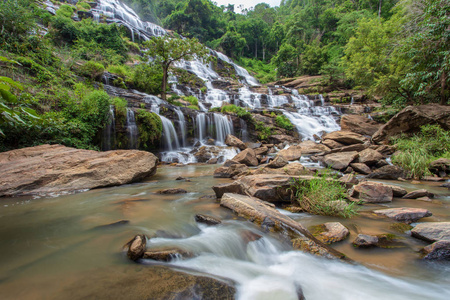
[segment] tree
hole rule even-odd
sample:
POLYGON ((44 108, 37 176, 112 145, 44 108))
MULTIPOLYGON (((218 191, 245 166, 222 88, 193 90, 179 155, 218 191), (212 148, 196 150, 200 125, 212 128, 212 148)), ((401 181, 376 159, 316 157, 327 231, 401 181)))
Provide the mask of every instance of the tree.
POLYGON ((272 62, 276 65, 277 69, 277 77, 292 77, 296 75, 298 67, 298 52, 296 48, 287 43, 283 43, 280 48, 276 56, 273 57, 272 62))
POLYGON ((182 60, 192 60, 196 58, 202 60, 206 59, 208 53, 208 49, 198 42, 196 38, 191 39, 187 38, 183 39, 165 36, 163 37, 153 37, 151 40, 144 42, 144 46, 148 48, 146 56, 162 67, 163 76, 161 86, 161 91, 162 99, 166 101, 166 92, 168 77, 168 73, 169 69, 173 63, 182 60))

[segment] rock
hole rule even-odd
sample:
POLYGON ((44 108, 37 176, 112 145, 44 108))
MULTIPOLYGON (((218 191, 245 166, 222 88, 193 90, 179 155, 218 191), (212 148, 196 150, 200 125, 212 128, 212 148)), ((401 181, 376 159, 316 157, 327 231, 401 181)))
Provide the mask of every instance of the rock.
POLYGON ((352 145, 344 146, 342 147, 333 149, 326 153, 324 154, 329 154, 343 152, 349 152, 354 151, 359 152, 364 150, 368 147, 367 146, 366 144, 354 144, 352 145))
POLYGON ((415 199, 419 201, 432 202, 432 199, 428 197, 422 197, 415 199))
POLYGON ((442 187, 450 189, 450 182, 446 182, 448 183, 445 183, 439 186, 442 187))
POLYGON ((249 230, 244 230, 240 232, 240 234, 245 243, 250 243, 248 242, 256 241, 262 238, 262 236, 249 230))
POLYGON ((434 194, 429 192, 428 191, 424 189, 419 189, 421 190, 417 190, 410 192, 402 197, 402 198, 407 199, 415 199, 423 197, 428 197, 433 198, 434 196, 434 194))
POLYGON ((291 136, 287 135, 271 135, 269 138, 269 143, 274 144, 279 144, 284 142, 293 143, 295 140, 295 138, 291 136))
POLYGON ((357 172, 366 175, 371 173, 371 170, 366 164, 362 163, 351 163, 350 166, 357 172))
POLYGON ((230 167, 230 166, 235 164, 239 164, 238 162, 231 160, 226 160, 223 165, 225 167, 230 167))
POLYGON ((352 167, 348 166, 350 167, 348 167, 344 170, 344 174, 351 174, 355 172, 352 167))
POLYGON ((326 244, 330 244, 336 242, 342 241, 343 240, 349 235, 349 231, 345 226, 338 222, 329 222, 317 226, 318 233, 314 235, 317 237, 317 238, 326 244))
POLYGON ((284 157, 284 156, 277 155, 274 160, 270 162, 267 166, 267 167, 272 168, 281 168, 289 164, 289 163, 284 157))
POLYGON ((247 147, 245 143, 243 142, 238 138, 230 134, 226 135, 225 144, 232 147, 236 147, 240 149, 241 150, 245 150, 247 147))
POLYGON ((395 220, 401 222, 410 223, 415 222, 420 219, 424 217, 428 217, 432 215, 432 213, 425 209, 419 208, 411 208, 404 207, 400 208, 396 208, 384 209, 374 211, 375 214, 379 214, 395 220))
POLYGON ((132 240, 127 243, 128 248, 127 253, 128 258, 134 261, 138 260, 138 259, 142 258, 143 255, 146 249, 146 243, 147 239, 145 235, 136 235, 132 240))
POLYGON ((424 256, 423 259, 432 260, 450 260, 450 240, 441 240, 443 241, 438 241, 434 243, 423 248, 421 252, 424 256))
POLYGON ((450 240, 450 222, 428 222, 424 223, 420 223, 415 227, 411 231, 412 236, 429 242, 434 242, 442 240, 450 240))
POLYGON ((295 146, 290 146, 289 148, 281 150, 278 152, 278 156, 283 156, 286 160, 291 161, 299 160, 301 158, 302 152, 302 148, 299 146, 297 146, 293 145, 295 146))
POLYGON ((149 259, 159 261, 163 261, 167 262, 180 258, 190 258, 194 256, 191 252, 178 248, 171 248, 169 249, 150 249, 144 252, 144 253, 142 257, 144 259, 149 259))
POLYGON ((256 198, 242 195, 225 193, 221 200, 220 205, 230 209, 240 216, 244 217, 259 225, 268 224, 277 232, 284 232, 288 235, 292 235, 293 239, 298 238, 303 238, 307 241, 310 242, 319 248, 318 252, 321 256, 340 258, 345 259, 345 255, 335 250, 324 244, 317 239, 305 228, 301 224, 282 214, 274 208, 269 206, 263 201, 256 198))
POLYGON ((377 148, 373 150, 376 150, 383 155, 392 155, 396 150, 395 146, 387 145, 373 145, 378 147, 377 148))
POLYGON ((262 146, 264 147, 261 147, 254 149, 255 153, 258 157, 258 155, 263 155, 267 154, 267 153, 269 150, 269 148, 262 146))
POLYGON ((429 105, 409 106, 402 110, 384 125, 372 136, 372 140, 376 143, 381 143, 388 140, 392 137, 404 133, 412 133, 419 132, 421 126, 428 124, 438 124, 445 130, 450 130, 450 106, 445 106, 433 104, 427 104, 429 105))
POLYGON ((297 146, 300 146, 301 147, 301 151, 303 155, 315 154, 325 152, 330 151, 330 148, 322 144, 316 143, 312 141, 308 140, 306 141, 304 141, 297 146))
POLYGON ((221 198, 223 195, 223 194, 227 193, 244 194, 244 190, 240 183, 236 181, 232 183, 223 184, 215 186, 212 187, 215 193, 217 198, 221 198))
POLYGON ((20 149, 0 153, 0 197, 6 197, 30 195, 43 195, 53 193, 70 192, 120 185, 139 181, 152 175, 156 172, 158 158, 149 152, 134 150, 120 150, 101 152, 71 148, 59 145, 43 145, 39 146, 20 149))
POLYGON ((366 138, 360 134, 349 131, 340 130, 342 131, 337 131, 329 133, 326 134, 322 136, 322 139, 325 140, 330 139, 345 145, 358 144, 362 144, 366 142, 368 138, 366 138))
POLYGON ((244 194, 261 199, 268 202, 290 202, 291 194, 289 188, 292 183, 292 177, 287 175, 282 175, 263 174, 259 175, 254 175, 246 176, 242 178, 238 181, 242 187, 244 194))
POLYGON ((187 193, 187 191, 183 189, 179 188, 172 188, 168 189, 165 189, 157 192, 160 194, 178 194, 187 193))
POLYGON ((342 130, 354 132, 363 135, 372 136, 380 127, 382 125, 364 116, 356 115, 345 115, 341 117, 340 125, 342 130))
POLYGON ((128 220, 121 220, 116 222, 104 225, 97 226, 93 228, 94 230, 101 229, 106 229, 115 228, 129 224, 131 222, 128 220))
POLYGON ((203 223, 209 225, 217 225, 222 223, 221 220, 217 219, 213 217, 201 214, 197 214, 196 216, 195 214, 195 221, 198 223, 203 223))
POLYGON ((368 178, 379 179, 383 179, 396 180, 399 178, 404 178, 405 176, 405 171, 401 168, 397 166, 389 165, 388 165, 372 171, 372 173, 368 175, 368 178))
POLYGON ((429 167, 430 171, 434 173, 434 174, 438 174, 441 172, 450 173, 450 159, 442 158, 439 159, 432 162, 431 162, 429 167))
POLYGON ((214 146, 216 142, 214 139, 211 138, 207 140, 206 143, 206 144, 210 146, 214 146))
POLYGON ((212 158, 210 159, 205 163, 210 164, 217 164, 218 162, 218 158, 212 158))
POLYGON ((181 180, 185 180, 187 179, 181 176, 180 176, 175 179, 175 180, 179 181, 181 180))
POLYGON ((351 162, 352 162, 358 157, 358 153, 356 152, 344 152, 340 153, 335 153, 326 155, 323 159, 323 161, 327 166, 337 170, 341 170, 347 168, 351 162))
POLYGON ((78 14, 79 19, 81 19, 81 20, 90 18, 93 19, 93 17, 94 17, 92 12, 88 11, 83 11, 79 10, 81 11, 77 11, 77 16, 78 14))
POLYGON ((384 157, 378 151, 370 149, 365 149, 359 153, 358 162, 360 163, 364 163, 369 166, 374 165, 379 161, 383 159, 384 157))
POLYGON ((445 179, 440 177, 432 176, 425 176, 421 178, 423 181, 440 182, 445 181, 445 179))
POLYGON ((238 175, 244 174, 248 172, 248 168, 246 165, 242 164, 234 164, 229 167, 221 167, 215 170, 213 176, 216 178, 231 178, 235 176, 240 176, 238 175))
POLYGON ((384 185, 380 183, 369 182, 365 181, 367 182, 362 182, 352 188, 349 193, 351 197, 355 198, 367 203, 377 203, 392 202, 393 196, 393 192, 391 187, 384 185))
POLYGON ((378 169, 385 166, 389 165, 389 163, 385 160, 384 159, 379 161, 373 166, 378 169))
POLYGON ((352 186, 359 183, 359 181, 356 177, 355 175, 351 174, 347 174, 337 180, 346 184, 347 188, 353 187, 352 186))
POLYGON ((306 175, 309 173, 310 173, 308 169, 306 169, 303 165, 298 162, 293 162, 295 163, 291 163, 282 168, 285 174, 292 176, 306 175))
POLYGON ((201 146, 198 150, 194 155, 194 156, 197 160, 200 163, 204 163, 211 159, 213 156, 212 152, 211 154, 211 147, 201 146))
POLYGON ((245 143, 248 149, 249 148, 250 148, 254 150, 260 147, 261 147, 262 144, 260 143, 247 142, 245 143))
POLYGON ((254 150, 250 148, 247 148, 235 156, 232 160, 242 164, 244 164, 248 166, 258 166, 258 164, 259 164, 254 150))
POLYGON ((369 235, 362 234, 358 234, 358 235, 352 244, 356 247, 361 248, 373 247, 376 246, 379 240, 378 237, 369 235))
POLYGON ((323 139, 322 144, 331 149, 334 149, 344 147, 344 144, 339 143, 333 140, 329 139, 330 140, 324 140, 323 139))
POLYGON ((393 185, 389 185, 385 184, 385 186, 387 186, 391 188, 393 192, 393 196, 396 197, 402 197, 407 194, 407 190, 399 186, 393 185))

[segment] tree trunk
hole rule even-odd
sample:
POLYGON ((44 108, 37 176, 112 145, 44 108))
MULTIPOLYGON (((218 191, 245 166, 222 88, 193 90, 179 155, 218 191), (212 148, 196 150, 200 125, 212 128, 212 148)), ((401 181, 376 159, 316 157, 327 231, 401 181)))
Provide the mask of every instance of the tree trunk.
POLYGON ((168 66, 164 65, 163 66, 163 78, 162 83, 161 98, 164 100, 166 100, 166 90, 167 86, 168 72, 168 66))
POLYGON ((380 19, 381 15, 381 12, 382 0, 379 0, 379 7, 378 16, 380 19))
POLYGON ((257 47, 257 39, 255 39, 255 59, 257 59, 257 50, 258 52, 257 47))
POLYGON ((446 105, 447 103, 447 99, 445 91, 446 89, 446 81, 447 77, 445 72, 444 70, 441 74, 441 88, 440 97, 441 95, 440 104, 442 105, 446 105))

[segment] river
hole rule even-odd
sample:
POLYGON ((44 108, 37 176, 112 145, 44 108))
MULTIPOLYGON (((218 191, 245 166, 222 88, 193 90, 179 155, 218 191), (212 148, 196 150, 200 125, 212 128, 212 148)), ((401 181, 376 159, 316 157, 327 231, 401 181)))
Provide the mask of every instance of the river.
MULTIPOLYGON (((159 168, 157 174, 146 182, 55 197, 2 198, 0 208, 0 299, 63 299, 109 298, 112 285, 115 293, 112 298, 125 299, 139 298, 138 291, 126 278, 134 278, 145 269, 160 265, 198 271, 233 279, 237 284, 237 299, 297 299, 297 288, 302 287, 306 299, 450 299, 450 264, 446 262, 427 262, 420 260, 417 250, 427 244, 393 230, 391 221, 373 216, 369 211, 381 206, 363 206, 361 216, 347 220, 283 212, 308 227, 328 221, 339 220, 350 229, 351 235, 347 240, 332 246, 355 260, 357 264, 333 261, 297 251, 271 233, 262 232, 256 225, 235 216, 228 210, 219 206, 213 196, 212 186, 230 180, 213 178, 212 173, 217 166, 204 166, 191 165, 182 167, 163 166, 159 168), (195 258, 164 263, 137 264, 129 261, 122 251, 122 246, 137 233, 158 237, 150 240, 148 247, 173 245, 195 253, 195 258), (370 234, 387 233, 397 234, 400 240, 398 248, 354 249, 350 242, 361 232, 370 234), (224 222, 215 228, 196 224, 194 217, 198 212, 221 218, 224 222), (160 195, 156 191, 174 187, 187 189, 188 194, 160 195), (264 237, 259 240, 250 242, 243 240, 242 233, 249 230, 264 237), (127 219, 129 224, 106 227, 97 227, 127 219), (190 178, 191 182, 175 181, 178 176, 190 178)), ((425 207, 434 213, 427 221, 448 221, 450 217, 448 190, 431 186, 424 186, 438 195, 435 203, 417 202, 416 207, 425 207)), ((397 199, 388 207, 412 206, 410 200, 397 199)), ((418 187, 404 183, 408 190, 418 187)))

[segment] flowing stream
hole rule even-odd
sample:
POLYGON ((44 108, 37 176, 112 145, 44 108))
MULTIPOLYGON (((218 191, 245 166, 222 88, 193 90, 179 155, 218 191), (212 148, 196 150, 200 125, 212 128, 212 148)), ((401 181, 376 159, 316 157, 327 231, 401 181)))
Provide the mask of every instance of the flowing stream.
MULTIPOLYGON (((95 190, 52 198, 3 198, 0 208, 0 293, 2 299, 84 299, 107 295, 113 287, 116 298, 129 299, 138 297, 139 289, 133 288, 136 281, 128 279, 137 277, 146 268, 152 268, 156 263, 147 261, 140 265, 130 262, 121 251, 123 245, 136 233, 144 233, 150 237, 148 248, 171 245, 194 252, 195 258, 159 264, 198 271, 233 279, 237 283, 237 299, 296 299, 300 287, 307 299, 450 299, 450 264, 443 262, 426 262, 419 260, 417 250, 427 244, 391 230, 391 221, 381 218, 372 218, 363 213, 358 217, 347 220, 283 212, 306 226, 316 225, 328 221, 340 221, 350 229, 351 233, 348 239, 333 246, 359 263, 350 264, 317 257, 294 250, 273 233, 263 232, 256 225, 234 216, 229 210, 220 207, 214 199, 202 196, 213 195, 211 186, 230 181, 226 179, 214 179, 211 175, 216 166, 202 166, 190 165, 182 167, 162 167, 152 179, 142 183, 95 190), (358 233, 396 233, 404 240, 404 246, 391 249, 354 249, 350 243, 358 233), (215 228, 196 224, 194 217, 198 212, 223 219, 223 223, 215 228), (189 193, 177 195, 159 195, 157 191, 175 186, 186 189, 189 193), (242 234, 249 231, 261 235, 263 239, 247 242, 242 234), (128 219, 128 224, 106 227, 100 226, 128 219), (190 178, 192 182, 174 181, 178 176, 190 178)), ((429 186, 422 186, 437 194, 438 203, 418 203, 434 213, 427 221, 448 220, 450 199, 445 189, 429 186)), ((396 199, 389 207, 405 206, 409 200, 396 199)), ((380 207, 374 205, 362 207, 368 211, 380 207)), ((410 190, 418 186, 404 186, 410 190)))

